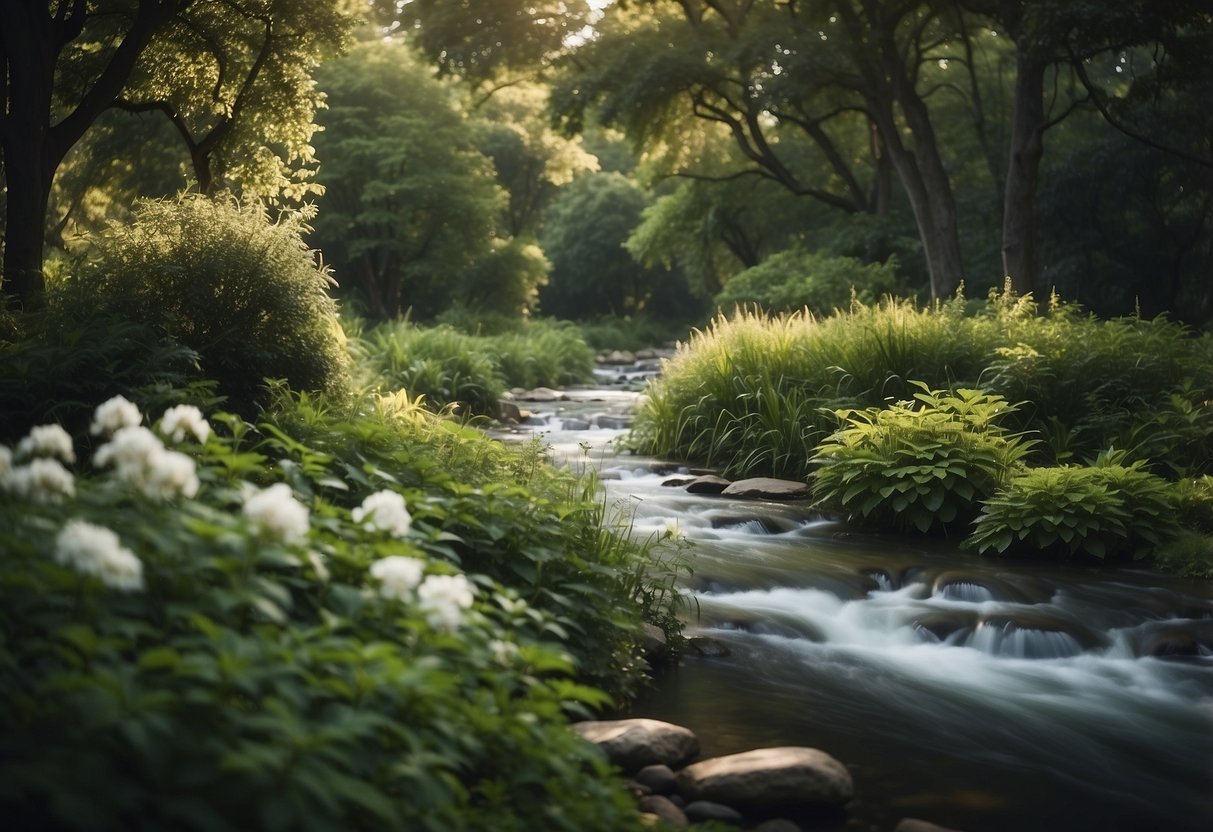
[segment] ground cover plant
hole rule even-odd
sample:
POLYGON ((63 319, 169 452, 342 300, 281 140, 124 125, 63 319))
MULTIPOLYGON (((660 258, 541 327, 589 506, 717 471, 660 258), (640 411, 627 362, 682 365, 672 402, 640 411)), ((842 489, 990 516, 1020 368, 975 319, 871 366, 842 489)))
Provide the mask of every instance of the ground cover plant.
POLYGON ((614 535, 609 518, 534 454, 514 452, 425 412, 402 394, 341 405, 279 388, 260 422, 183 405, 153 417, 120 396, 101 403, 89 425, 93 448, 55 424, 38 426, 0 454, 0 683, 6 694, 0 730, 0 806, 21 828, 524 829, 638 828, 632 801, 611 781, 603 761, 565 727, 569 714, 587 714, 610 701, 607 691, 589 684, 612 676, 615 693, 636 681, 633 649, 643 600, 635 582, 642 549, 614 535))
POLYGON ((924 308, 892 299, 819 318, 806 311, 774 317, 746 311, 718 319, 689 339, 651 388, 630 439, 637 451, 708 464, 731 476, 776 475, 812 482, 824 508, 895 530, 974 531, 962 522, 981 516, 969 544, 983 552, 1039 552, 1108 557, 1154 553, 1181 571, 1201 571, 1212 548, 1198 522, 1171 523, 1177 500, 1199 505, 1190 484, 1213 466, 1213 340, 1162 318, 1097 319, 1053 297, 1041 311, 1033 300, 1006 292, 976 304, 958 299, 924 308), (981 430, 960 410, 978 402, 991 411, 981 430), (1049 499, 1067 483, 1083 493, 1068 506, 1049 499))

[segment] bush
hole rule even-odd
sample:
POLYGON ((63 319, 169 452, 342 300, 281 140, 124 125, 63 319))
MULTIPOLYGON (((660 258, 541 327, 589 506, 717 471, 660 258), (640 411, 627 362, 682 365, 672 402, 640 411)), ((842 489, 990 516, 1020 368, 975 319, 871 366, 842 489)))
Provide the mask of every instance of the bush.
MULTIPOLYGON (((158 423, 163 439, 131 426, 95 458, 106 470, 78 464, 71 489, 19 488, 22 457, 2 459, 0 515, 0 680, 7 706, 0 712, 0 808, 19 828, 342 829, 640 829, 633 802, 610 777, 602 757, 565 727, 569 713, 585 715, 608 702, 604 692, 579 683, 634 643, 638 614, 630 593, 639 548, 618 542, 587 548, 586 541, 606 533, 585 505, 549 498, 568 482, 538 463, 396 400, 367 401, 357 413, 309 397, 278 395, 269 420, 257 429, 235 416, 213 413, 208 427, 183 411, 158 423), (541 499, 527 503, 527 482, 541 499)), ((105 420, 111 429, 132 424, 130 409, 114 408, 105 420)), ((71 456, 49 432, 37 444, 43 452, 71 456)))
POLYGON ((834 257, 798 249, 792 249, 773 255, 760 263, 733 276, 715 297, 716 306, 726 310, 755 305, 771 313, 790 312, 803 308, 822 314, 849 309, 854 299, 869 305, 884 296, 901 293, 902 286, 897 274, 897 262, 892 259, 885 263, 865 263, 853 257, 834 257))
POLYGON ((899 402, 888 408, 837 410, 836 414, 845 426, 822 444, 813 460, 819 467, 813 487, 820 503, 855 519, 901 530, 916 529, 921 532, 970 521, 979 500, 991 494, 1017 471, 1031 444, 1020 437, 1006 434, 996 421, 1016 409, 1001 398, 962 388, 954 393, 930 391, 923 385, 924 391, 915 395, 916 402, 899 402))
POLYGON ((1107 463, 1094 467, 1063 466, 1031 469, 1015 475, 985 503, 966 544, 982 553, 1054 552, 1081 553, 1103 558, 1126 552, 1140 559, 1176 532, 1171 488, 1166 481, 1143 470, 1140 463, 1125 465, 1107 463))
POLYGON ((333 282, 301 240, 302 219, 288 214, 271 223, 262 208, 196 196, 140 204, 130 225, 115 225, 91 240, 92 257, 49 298, 62 316, 97 315, 152 325, 198 354, 203 374, 216 380, 231 407, 247 414, 265 398, 264 379, 284 379, 296 389, 341 394, 348 386, 348 360, 334 302, 327 293, 333 282))

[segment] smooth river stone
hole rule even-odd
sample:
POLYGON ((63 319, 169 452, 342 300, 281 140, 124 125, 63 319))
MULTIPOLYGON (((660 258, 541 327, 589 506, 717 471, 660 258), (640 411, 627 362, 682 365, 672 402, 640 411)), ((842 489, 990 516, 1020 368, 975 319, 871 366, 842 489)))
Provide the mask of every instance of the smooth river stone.
POLYGON ((626 719, 609 721, 585 721, 572 724, 573 731, 599 746, 606 754, 609 761, 626 772, 631 773, 650 765, 661 764, 676 768, 695 758, 699 750, 699 741, 695 734, 687 728, 652 719, 626 719))
POLYGON ((762 477, 739 480, 731 483, 721 492, 722 496, 757 499, 782 500, 791 500, 807 498, 810 494, 809 486, 804 482, 762 477))
POLYGON ((688 766, 679 773, 679 791, 688 801, 705 800, 742 808, 766 809, 792 807, 804 809, 838 808, 853 797, 853 783, 850 773, 838 760, 819 749, 789 746, 760 749, 701 761, 688 766))

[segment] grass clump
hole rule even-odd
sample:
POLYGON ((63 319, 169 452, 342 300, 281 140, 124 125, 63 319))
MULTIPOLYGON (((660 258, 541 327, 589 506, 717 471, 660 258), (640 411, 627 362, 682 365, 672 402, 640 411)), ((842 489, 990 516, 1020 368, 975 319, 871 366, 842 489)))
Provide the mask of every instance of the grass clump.
POLYGON ((595 358, 574 327, 542 323, 530 324, 520 330, 492 335, 470 335, 449 326, 418 327, 404 319, 369 328, 356 341, 366 385, 390 390, 403 389, 439 408, 458 403, 474 414, 494 414, 502 394, 511 387, 561 386, 590 380, 595 358))
POLYGON ((870 304, 876 302, 881 296, 898 294, 902 286, 897 274, 895 258, 883 263, 865 263, 854 257, 834 257, 797 248, 776 254, 730 278, 724 288, 713 300, 721 308, 756 306, 772 313, 791 312, 805 307, 819 314, 849 309, 855 300, 870 304))

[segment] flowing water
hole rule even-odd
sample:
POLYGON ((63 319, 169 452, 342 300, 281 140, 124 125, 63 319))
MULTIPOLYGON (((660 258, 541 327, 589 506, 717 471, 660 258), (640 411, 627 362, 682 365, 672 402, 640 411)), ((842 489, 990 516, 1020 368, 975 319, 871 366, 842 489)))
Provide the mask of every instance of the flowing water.
POLYGON ((651 460, 614 453, 611 443, 633 394, 585 393, 534 421, 556 453, 573 465, 592 463, 602 470, 608 500, 633 517, 638 535, 674 529, 691 541, 686 624, 693 646, 628 713, 686 725, 699 735, 704 757, 775 745, 805 745, 824 749, 847 765, 854 777, 857 797, 836 829, 890 830, 902 817, 916 817, 970 832, 989 830, 1213 831, 1213 587, 1138 570, 1080 568, 976 557, 947 543, 860 534, 815 516, 804 506, 697 496, 667 485, 671 468, 651 460))

